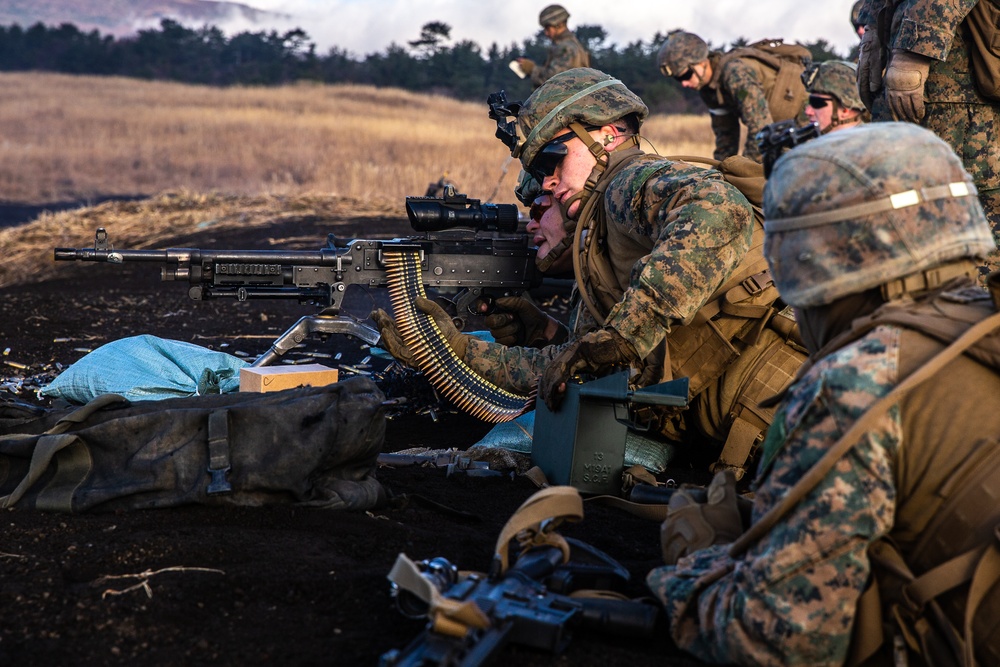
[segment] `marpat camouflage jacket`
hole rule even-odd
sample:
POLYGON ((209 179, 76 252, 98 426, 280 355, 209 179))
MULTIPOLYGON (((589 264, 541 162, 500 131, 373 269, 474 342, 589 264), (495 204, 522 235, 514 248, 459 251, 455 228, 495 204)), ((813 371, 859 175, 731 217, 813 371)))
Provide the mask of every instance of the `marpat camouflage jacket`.
MULTIPOLYGON (((606 325, 614 328, 645 358, 678 323, 692 316, 739 266, 749 250, 754 224, 751 206, 739 190, 727 183, 720 172, 660 158, 636 160, 614 175, 603 200, 609 227, 608 235, 619 239, 610 245, 611 262, 616 273, 630 277, 623 297, 607 316, 606 325)), ((561 346, 550 346, 542 349, 506 347, 473 339, 468 346, 465 360, 479 375, 511 391, 529 393, 549 361, 561 351, 561 346)), ((580 318, 574 335, 587 332, 580 318)))

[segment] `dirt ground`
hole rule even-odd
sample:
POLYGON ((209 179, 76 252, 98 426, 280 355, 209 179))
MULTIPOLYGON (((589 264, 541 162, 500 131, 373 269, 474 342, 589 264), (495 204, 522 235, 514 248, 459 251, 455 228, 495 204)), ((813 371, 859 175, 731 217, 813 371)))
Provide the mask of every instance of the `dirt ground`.
MULTIPOLYGON (((444 468, 382 467, 376 473, 394 499, 390 505, 365 513, 339 512, 290 506, 227 509, 196 507, 108 514, 64 515, 13 509, 3 511, 0 550, 0 665, 376 665, 384 652, 404 646, 423 629, 423 621, 404 618, 394 606, 386 576, 400 551, 416 560, 443 556, 462 569, 487 570, 499 530, 515 509, 536 490, 525 478, 447 477, 444 468), (447 512, 421 498, 461 512, 447 512)), ((310 307, 275 301, 232 302, 188 300, 184 284, 161 283, 155 266, 67 264, 57 279, 0 290, 0 397, 45 405, 33 390, 93 348, 128 335, 151 334, 254 357, 310 307)), ((653 638, 639 640, 579 631, 562 657, 516 647, 505 647, 495 664, 630 666, 650 662, 699 665, 673 647, 662 624, 653 638)), ((659 563, 658 524, 605 506, 586 507, 586 519, 561 531, 606 551, 630 570, 629 595, 645 596, 644 574, 659 563)), ((386 219, 359 226, 350 220, 284 219, 275 228, 220 232, 206 231, 175 239, 170 246, 267 248, 267 238, 316 238, 314 245, 300 244, 295 249, 316 249, 330 230, 342 236, 388 237, 410 233, 405 219, 386 219)), ((418 446, 467 448, 481 438, 490 427, 446 409, 436 414, 407 414, 388 420, 385 452, 418 446)), ((345 359, 356 360, 366 351, 334 336, 325 349, 343 347, 345 359)), ((80 238, 78 246, 90 245, 92 238, 80 238)))

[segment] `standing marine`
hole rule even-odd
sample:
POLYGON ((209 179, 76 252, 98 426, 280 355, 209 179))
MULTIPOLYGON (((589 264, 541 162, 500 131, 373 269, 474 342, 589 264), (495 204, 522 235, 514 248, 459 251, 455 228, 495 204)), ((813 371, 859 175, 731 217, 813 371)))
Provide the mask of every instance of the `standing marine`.
POLYGON ((527 58, 516 58, 521 68, 529 77, 536 89, 555 74, 574 68, 590 66, 590 55, 569 28, 567 22, 571 14, 561 5, 555 4, 546 7, 539 13, 539 23, 545 35, 552 43, 544 63, 540 65, 527 58))
POLYGON ((666 565, 651 571, 646 581, 664 605, 675 643, 707 662, 758 666, 859 664, 872 653, 887 665, 1000 665, 1000 502, 1000 399, 1000 274, 992 275, 991 294, 977 285, 977 263, 995 246, 971 177, 946 142, 912 123, 885 123, 832 133, 798 146, 778 160, 765 189, 765 254, 782 297, 793 307, 811 356, 784 395, 761 451, 749 528, 732 536, 741 519, 731 481, 717 474, 706 501, 676 493, 661 530, 666 565))
POLYGON ((809 50, 799 45, 783 44, 778 40, 766 40, 724 53, 710 50, 708 44, 698 35, 678 30, 670 33, 658 52, 657 63, 662 74, 679 82, 683 87, 697 90, 709 110, 715 141, 714 159, 721 160, 740 152, 741 123, 746 127, 746 140, 743 147, 743 155, 758 162, 762 159, 755 137, 766 126, 772 123, 802 116, 807 95, 800 76, 811 56, 809 50))
MULTIPOLYGON (((1000 43, 1000 6, 993 0, 867 0, 860 14, 867 23, 860 47, 858 78, 859 93, 876 122, 895 120, 917 123, 931 130, 951 145, 972 177, 995 237, 1000 243, 1000 56, 995 45, 1000 43)), ((982 274, 1000 267, 1000 255, 994 254, 984 262, 982 274)))

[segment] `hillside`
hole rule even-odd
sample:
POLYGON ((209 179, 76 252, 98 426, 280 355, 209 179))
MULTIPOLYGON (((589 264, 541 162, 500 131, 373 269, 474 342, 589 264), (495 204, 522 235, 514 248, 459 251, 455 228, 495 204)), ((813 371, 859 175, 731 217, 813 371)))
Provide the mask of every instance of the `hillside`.
POLYGON ((133 33, 138 29, 157 26, 162 18, 169 18, 189 25, 217 24, 237 20, 251 24, 264 22, 266 18, 278 15, 235 2, 203 0, 0 0, 0 25, 18 24, 25 28, 38 22, 48 25, 72 23, 85 31, 95 30, 121 37, 133 33))

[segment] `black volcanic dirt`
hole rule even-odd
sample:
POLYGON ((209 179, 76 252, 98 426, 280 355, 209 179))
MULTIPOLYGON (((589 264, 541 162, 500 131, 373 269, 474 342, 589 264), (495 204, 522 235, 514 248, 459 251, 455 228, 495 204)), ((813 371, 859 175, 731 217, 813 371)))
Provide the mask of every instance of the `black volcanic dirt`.
MULTIPOLYGON (((389 506, 365 513, 336 512, 290 506, 225 509, 198 507, 108 514, 66 515, 14 509, 3 511, 0 550, 0 665, 375 665, 386 650, 403 647, 422 630, 423 622, 402 617, 390 596, 386 576, 399 551, 417 560, 443 556, 463 569, 486 570, 499 531, 514 510, 536 490, 526 479, 447 477, 444 468, 382 468, 376 474, 396 500, 389 506), (465 513, 446 513, 421 497, 465 513)), ((297 304, 262 301, 243 303, 189 301, 183 284, 159 282, 155 266, 66 265, 63 278, 0 290, 0 336, 2 397, 40 404, 30 389, 93 348, 128 335, 152 334, 254 356, 308 308, 297 304)), ((578 633, 562 657, 516 647, 505 648, 494 664, 629 666, 652 662, 681 665, 699 664, 676 651, 662 625, 653 639, 608 639, 589 631, 578 633)), ((643 577, 659 560, 658 524, 604 506, 587 507, 585 519, 561 532, 599 547, 621 561, 632 574, 629 595, 646 595, 643 577)), ((427 414, 402 415, 387 422, 386 452, 417 446, 467 448, 487 432, 488 426, 446 409, 434 420, 427 414)), ((202 233, 175 239, 169 246, 263 248, 267 237, 316 236, 318 247, 328 231, 340 227, 343 237, 360 234, 350 221, 286 221, 265 230, 202 233)), ((386 237, 409 233, 405 220, 366 221, 363 236, 386 237)), ((352 361, 365 353, 355 346, 352 361)))

